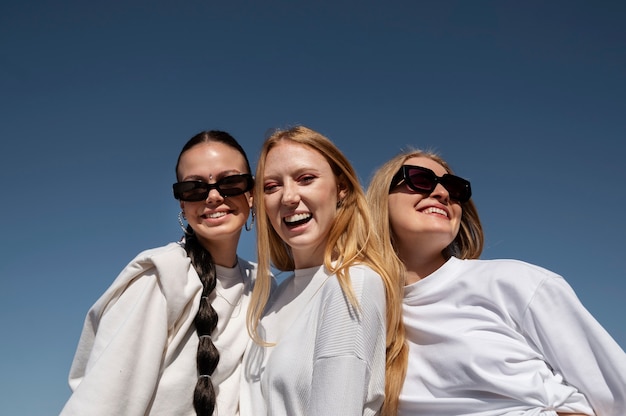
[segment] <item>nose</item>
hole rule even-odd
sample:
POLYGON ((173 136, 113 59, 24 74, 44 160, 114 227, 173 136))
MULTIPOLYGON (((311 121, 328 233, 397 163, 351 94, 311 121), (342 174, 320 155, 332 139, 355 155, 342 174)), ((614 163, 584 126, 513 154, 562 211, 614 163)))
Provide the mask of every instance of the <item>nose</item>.
POLYGON ((442 185, 438 182, 435 188, 431 193, 430 196, 433 198, 437 199, 441 202, 449 202, 450 198, 448 190, 442 185))
POLYGON ((217 189, 214 188, 209 190, 205 203, 209 204, 211 203, 220 202, 224 200, 223 196, 219 193, 217 189))
POLYGON ((281 201, 282 204, 287 206, 297 204, 299 203, 300 199, 299 193, 297 192, 297 188, 295 184, 291 183, 285 183, 283 186, 283 191, 281 201))

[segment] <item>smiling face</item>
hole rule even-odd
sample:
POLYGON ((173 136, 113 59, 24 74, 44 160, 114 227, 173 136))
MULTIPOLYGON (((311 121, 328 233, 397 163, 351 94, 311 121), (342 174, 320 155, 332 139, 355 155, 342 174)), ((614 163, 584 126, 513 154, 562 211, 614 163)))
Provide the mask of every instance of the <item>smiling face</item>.
MULTIPOLYGON (((211 251, 217 251, 217 245, 221 248, 227 247, 235 249, 242 229, 248 217, 252 203, 252 197, 250 192, 232 197, 222 197, 216 189, 211 189, 205 200, 195 202, 181 201, 180 205, 188 222, 193 229, 202 245, 211 251)), ((249 173, 243 156, 237 149, 220 142, 203 142, 191 148, 183 153, 180 158, 177 171, 177 175, 180 181, 200 180, 211 184, 229 175, 244 173, 249 173)))
MULTIPOLYGON (((453 241, 458 234, 461 222, 462 210, 459 202, 451 200, 448 191, 439 183, 430 194, 418 193, 410 189, 403 181, 390 192, 388 202, 390 224, 398 252, 403 261, 412 258, 443 257, 442 251, 453 241)), ((448 173, 444 167, 428 157, 412 157, 405 161, 404 164, 424 167, 430 169, 438 176, 448 173)))
POLYGON ((285 243, 291 247, 295 266, 299 269, 323 264, 324 251, 330 230, 335 220, 338 200, 345 196, 345 191, 339 189, 337 179, 325 157, 311 147, 286 140, 280 142, 269 151, 266 158, 263 176, 264 204, 269 221, 276 232, 285 243))

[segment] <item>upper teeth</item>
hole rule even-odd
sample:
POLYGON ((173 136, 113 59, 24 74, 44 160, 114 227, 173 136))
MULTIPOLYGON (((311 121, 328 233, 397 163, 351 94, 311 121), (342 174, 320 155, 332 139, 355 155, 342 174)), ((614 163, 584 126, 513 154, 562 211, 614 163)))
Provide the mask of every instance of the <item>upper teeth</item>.
POLYGON ((299 214, 295 214, 291 216, 285 217, 285 222, 295 222, 303 220, 309 218, 311 214, 307 213, 303 213, 299 214))
POLYGON ((430 207, 426 209, 423 212, 427 214, 434 213, 440 214, 446 216, 447 218, 447 213, 445 210, 438 208, 434 207, 430 207))
POLYGON ((208 218, 218 218, 222 217, 226 215, 226 212, 222 211, 218 212, 214 212, 207 215, 208 218))

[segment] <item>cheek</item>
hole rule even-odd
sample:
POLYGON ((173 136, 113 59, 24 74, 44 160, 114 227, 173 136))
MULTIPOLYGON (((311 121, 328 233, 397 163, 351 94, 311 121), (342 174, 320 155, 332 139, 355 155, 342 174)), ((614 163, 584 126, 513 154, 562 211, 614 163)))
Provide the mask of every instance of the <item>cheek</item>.
POLYGON ((184 204, 181 203, 181 208, 186 216, 193 216, 200 215, 204 208, 204 202, 184 202, 184 204))
POLYGON ((389 223, 392 233, 396 234, 402 234, 404 229, 408 229, 408 221, 409 215, 406 211, 402 213, 397 204, 392 204, 390 203, 388 208, 389 210, 388 215, 389 219, 389 223))
POLYGON ((267 213, 267 217, 268 215, 270 225, 276 230, 279 230, 280 228, 281 219, 271 212, 268 211, 267 213))
POLYGON ((244 212, 245 213, 250 210, 252 201, 251 197, 250 199, 245 193, 244 195, 238 196, 237 205, 240 211, 244 212))
POLYGON ((391 222, 395 221, 398 216, 397 209, 397 205, 393 204, 390 203, 388 207, 388 215, 389 219, 391 222))
POLYGON ((266 215, 269 219, 271 224, 275 227, 276 218, 279 214, 279 203, 278 199, 273 196, 275 195, 266 195, 263 199, 264 206, 266 215))
POLYGON ((407 201, 402 199, 400 195, 394 194, 390 194, 388 201, 388 215, 391 224, 395 223, 400 220, 407 215, 406 209, 413 209, 412 205, 407 201))
POLYGON ((462 209, 460 206, 456 206, 452 209, 454 209, 455 217, 456 221, 455 222, 456 233, 457 235, 460 229, 462 217, 462 209))

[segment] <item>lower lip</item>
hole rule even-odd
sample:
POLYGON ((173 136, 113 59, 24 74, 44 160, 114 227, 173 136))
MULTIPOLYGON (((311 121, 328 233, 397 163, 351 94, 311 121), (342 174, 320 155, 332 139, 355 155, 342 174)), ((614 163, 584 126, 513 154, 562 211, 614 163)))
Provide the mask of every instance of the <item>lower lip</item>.
POLYGON ((445 215, 440 213, 433 212, 427 213, 422 211, 421 213, 425 215, 432 216, 434 216, 440 218, 448 219, 448 216, 445 215))
POLYGON ((283 222, 287 229, 292 230, 296 230, 306 226, 311 220, 310 218, 308 221, 301 223, 296 224, 298 225, 291 225, 285 222, 283 222))

